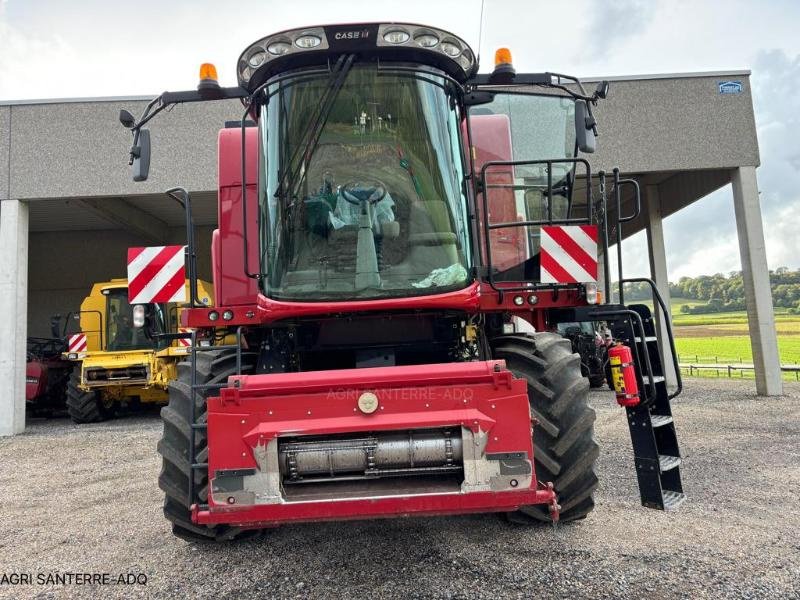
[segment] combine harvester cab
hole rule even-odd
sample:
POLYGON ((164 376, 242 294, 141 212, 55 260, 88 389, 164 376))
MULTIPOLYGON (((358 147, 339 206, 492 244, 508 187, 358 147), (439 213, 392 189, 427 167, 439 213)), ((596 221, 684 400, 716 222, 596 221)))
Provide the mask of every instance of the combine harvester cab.
MULTIPOLYGON (((192 292, 182 319, 191 352, 170 387, 159 450, 164 464, 158 481, 165 494, 164 513, 179 537, 222 540, 286 522, 499 511, 520 524, 583 519, 592 509, 598 448, 593 438, 594 412, 588 404, 588 383, 568 340, 551 331, 568 320, 613 322, 621 348, 635 348, 631 359, 613 359, 619 402, 627 407, 644 504, 661 509, 681 501, 677 446, 648 314, 601 300, 610 296, 609 273, 605 273, 605 296, 598 289, 598 252, 608 253, 609 198, 618 202, 614 225, 619 225, 620 188, 631 183, 614 174, 593 179, 588 162, 576 154, 595 150, 594 104, 607 96, 606 82, 589 95, 576 78, 550 74, 516 74, 508 50, 498 51, 494 72, 480 76, 473 52, 462 39, 439 29, 409 24, 371 23, 314 27, 277 33, 251 44, 237 62, 238 88, 220 88, 213 65, 203 65, 197 91, 166 92, 151 102, 139 119, 122 110, 119 121, 133 132, 131 155, 135 181, 147 179, 151 140, 145 124, 173 104, 239 98, 245 107, 242 119, 219 134, 219 225, 210 246, 217 305, 200 306, 192 292)), ((190 273, 195 255, 189 193, 178 187, 167 193, 186 208, 190 273)))
MULTIPOLYGON (((85 423, 101 421, 122 409, 155 403, 167 403, 167 384, 176 377, 176 364, 189 351, 187 343, 166 338, 177 331, 181 308, 177 303, 129 301, 128 279, 114 279, 110 281, 95 284, 73 317, 80 322, 80 331, 66 336, 67 345, 62 357, 74 364, 67 388, 67 410, 74 423, 85 423)), ((206 290, 207 284, 201 284, 205 298, 211 303, 213 298, 206 290)))

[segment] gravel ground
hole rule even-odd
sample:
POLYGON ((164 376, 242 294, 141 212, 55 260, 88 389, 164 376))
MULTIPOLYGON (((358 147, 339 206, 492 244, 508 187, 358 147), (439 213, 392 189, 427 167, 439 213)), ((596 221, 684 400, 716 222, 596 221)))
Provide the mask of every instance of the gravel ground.
POLYGON ((0 440, 0 506, 0 574, 31 573, 33 585, 0 585, 0 596, 7 597, 282 597, 464 598, 469 597, 659 598, 800 597, 800 385, 787 384, 785 398, 756 398, 752 382, 689 379, 685 393, 673 405, 685 462, 681 471, 690 500, 677 512, 664 513, 640 507, 625 419, 610 393, 593 393, 598 415, 595 433, 602 447, 596 510, 582 522, 551 528, 520 528, 491 515, 300 525, 271 530, 263 540, 221 545, 190 545, 172 536, 161 514, 161 496, 156 480, 160 464, 154 449, 162 426, 155 415, 78 427, 62 420, 34 423, 23 436, 0 440), (144 574, 145 585, 38 585, 36 577, 51 572, 109 573, 115 582, 119 573, 144 574))

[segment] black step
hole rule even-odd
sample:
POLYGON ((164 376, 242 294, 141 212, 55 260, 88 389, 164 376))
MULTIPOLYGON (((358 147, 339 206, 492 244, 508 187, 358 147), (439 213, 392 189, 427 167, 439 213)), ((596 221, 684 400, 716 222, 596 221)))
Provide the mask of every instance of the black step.
POLYGON ((662 473, 678 467, 681 463, 681 458, 676 456, 666 455, 661 454, 659 457, 659 462, 660 468, 662 473))
POLYGON ((659 415, 651 414, 651 423, 653 428, 661 427, 673 423, 673 418, 669 415, 659 415))
POLYGON ((676 509, 683 504, 686 499, 685 493, 666 490, 662 492, 663 496, 664 510, 672 510, 676 509))

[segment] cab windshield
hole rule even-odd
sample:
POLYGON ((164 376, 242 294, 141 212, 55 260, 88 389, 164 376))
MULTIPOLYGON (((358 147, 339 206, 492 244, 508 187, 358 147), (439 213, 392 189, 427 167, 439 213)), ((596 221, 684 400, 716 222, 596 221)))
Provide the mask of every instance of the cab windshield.
POLYGON ((326 74, 315 78, 301 75, 269 87, 270 99, 261 107, 260 202, 262 230, 262 271, 266 271, 265 294, 275 298, 311 301, 397 297, 431 294, 465 287, 469 279, 470 255, 459 131, 460 115, 445 78, 431 72, 402 72, 357 65, 348 71, 340 87, 324 101, 332 86, 326 74))
POLYGON ((163 306, 158 304, 145 304, 146 326, 137 328, 133 326, 133 307, 128 301, 128 288, 119 288, 107 290, 107 350, 112 351, 137 350, 146 350, 166 347, 169 342, 165 341, 156 341, 155 333, 164 333, 166 329, 163 306))

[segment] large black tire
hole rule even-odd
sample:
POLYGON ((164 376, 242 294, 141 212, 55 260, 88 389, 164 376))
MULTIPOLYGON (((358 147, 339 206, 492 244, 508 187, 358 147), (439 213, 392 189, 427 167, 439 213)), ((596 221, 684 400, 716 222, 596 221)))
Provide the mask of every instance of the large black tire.
POLYGON ((103 405, 100 393, 96 390, 86 391, 80 388, 80 364, 73 371, 67 385, 67 395, 66 404, 68 413, 72 421, 77 424, 82 424, 99 422, 104 420, 109 416, 103 405))
MULTIPOLYGON (((199 525, 192 522, 190 508, 192 504, 208 502, 208 473, 204 470, 194 470, 194 497, 190 498, 189 479, 192 475, 189 457, 191 422, 191 365, 188 360, 177 364, 178 379, 169 383, 169 404, 160 410, 164 429, 157 448, 162 458, 162 468, 159 478, 159 486, 165 494, 164 515, 172 524, 173 534, 188 541, 228 541, 254 532, 224 525, 211 526, 199 525)), ((203 351, 197 353, 197 384, 225 383, 231 375, 236 375, 236 351, 203 351)), ((208 462, 207 436, 205 430, 197 429, 195 436, 195 461, 199 463, 208 462)), ((206 421, 206 397, 215 393, 197 391, 194 396, 195 414, 198 424, 206 421)), ((256 356, 252 354, 242 354, 242 373, 251 372, 254 368, 256 356)))
MULTIPOLYGON (((505 360, 508 368, 519 378, 526 379, 532 414, 538 421, 533 433, 535 472, 540 483, 553 482, 561 508, 560 521, 571 521, 585 518, 594 506, 593 493, 599 483, 593 468, 600 450, 592 435, 596 412, 588 403, 589 380, 581 375, 579 355, 572 352, 570 341, 554 333, 542 332, 528 335, 520 334, 500 337, 493 341, 494 357, 505 360)), ((544 505, 532 505, 508 515, 509 519, 518 523, 551 522, 548 507, 544 505)))

